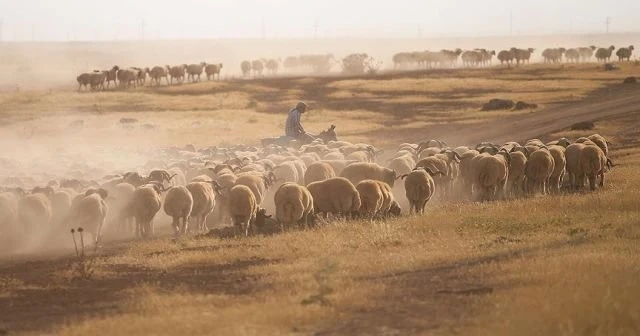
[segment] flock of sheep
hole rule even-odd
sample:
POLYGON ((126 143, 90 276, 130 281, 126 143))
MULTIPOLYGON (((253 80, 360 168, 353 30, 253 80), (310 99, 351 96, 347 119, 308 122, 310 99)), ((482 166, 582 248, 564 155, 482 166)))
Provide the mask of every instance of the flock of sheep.
MULTIPOLYGON (((186 64, 174 66, 155 66, 151 68, 140 68, 136 67, 122 68, 115 66, 109 70, 96 70, 77 76, 78 89, 102 90, 109 87, 113 81, 114 87, 126 88, 143 86, 149 78, 151 86, 160 84, 164 80, 167 85, 181 84, 186 80, 193 82, 200 81, 202 73, 206 74, 208 80, 219 78, 223 64, 208 64, 204 62, 196 64, 186 64)), ((536 49, 530 48, 522 49, 514 48, 497 52, 495 50, 477 49, 464 51, 460 49, 435 51, 400 52, 393 55, 392 59, 395 70, 442 68, 455 68, 461 60, 463 67, 491 66, 494 56, 503 64, 510 65, 514 63, 518 65, 528 63, 536 49)), ((345 74, 360 74, 376 72, 383 64, 364 53, 353 53, 338 61, 333 54, 302 55, 288 57, 284 59, 259 59, 241 62, 240 69, 244 77, 252 76, 276 75, 282 65, 288 72, 309 72, 321 74, 330 72, 334 66, 341 65, 345 74)), ((609 62, 616 47, 602 48, 591 46, 578 48, 551 48, 543 50, 541 55, 546 63, 560 63, 564 59, 570 63, 589 62, 594 56, 598 61, 609 62)), ((635 46, 617 49, 615 54, 620 62, 630 61, 635 46)))
POLYGON ((167 85, 173 85, 174 81, 178 84, 182 84, 186 80, 193 82, 200 82, 202 73, 206 74, 208 80, 220 79, 220 75, 223 65, 222 63, 214 64, 209 64, 203 62, 196 64, 186 64, 174 66, 155 66, 151 68, 140 68, 136 67, 122 68, 115 66, 109 70, 95 70, 89 73, 83 73, 76 77, 79 91, 83 88, 93 90, 103 90, 109 87, 112 81, 114 87, 127 88, 140 86, 144 86, 147 80, 150 79, 150 86, 157 85, 161 85, 163 78, 167 85))
MULTIPOLYGON (((497 54, 495 50, 478 49, 463 51, 461 49, 451 50, 412 52, 404 52, 398 53, 393 56, 394 69, 421 68, 447 67, 451 68, 457 66, 459 58, 462 62, 463 66, 468 67, 486 66, 491 64, 494 56, 496 56, 500 63, 510 65, 514 63, 518 65, 530 62, 531 57, 536 50, 532 48, 520 49, 515 47, 510 49, 499 51, 497 54)), ((598 61, 609 62, 615 49, 614 45, 607 48, 598 48, 594 46, 589 47, 573 48, 568 49, 564 48, 550 48, 542 51, 542 56, 545 63, 558 63, 562 62, 563 58, 570 63, 588 62, 595 56, 598 61)), ((619 62, 630 61, 634 49, 633 45, 625 48, 620 48, 616 52, 619 62)))
MULTIPOLYGON (((198 150, 192 145, 182 148, 168 148, 157 152, 140 170, 110 173, 98 166, 80 166, 70 160, 67 169, 75 169, 75 178, 53 178, 47 182, 14 178, 6 179, 0 194, 0 237, 23 238, 42 232, 60 232, 72 227, 82 227, 98 241, 104 231, 150 238, 154 233, 154 218, 166 215, 172 219, 172 227, 176 235, 192 232, 204 233, 214 226, 233 225, 235 235, 242 236, 315 226, 335 218, 350 219, 381 220, 402 214, 402 204, 408 205, 409 214, 423 214, 428 203, 435 198, 441 201, 494 201, 536 194, 547 194, 582 190, 586 185, 592 190, 605 185, 605 173, 612 168, 607 141, 602 136, 595 134, 572 142, 564 138, 544 144, 535 138, 523 144, 508 142, 504 144, 481 143, 474 147, 452 147, 441 141, 431 140, 418 143, 404 143, 384 161, 379 157, 383 152, 369 144, 332 140, 325 143, 321 140, 295 148, 272 145, 263 147, 237 146, 230 148, 211 147, 198 150)), ((60 177, 66 169, 59 168, 60 177)))

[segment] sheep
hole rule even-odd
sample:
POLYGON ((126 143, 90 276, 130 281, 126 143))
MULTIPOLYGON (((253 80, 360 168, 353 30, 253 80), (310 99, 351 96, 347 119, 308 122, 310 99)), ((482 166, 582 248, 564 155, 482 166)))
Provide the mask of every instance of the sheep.
POLYGON ((314 182, 306 186, 313 198, 314 207, 315 213, 323 213, 325 216, 331 214, 348 218, 359 211, 361 204, 360 196, 354 185, 348 179, 341 177, 336 177, 322 181, 314 182))
POLYGON ((594 53, 594 52, 597 48, 595 46, 592 46, 588 47, 582 47, 577 49, 580 55, 580 59, 585 62, 590 60, 592 57, 594 53))
POLYGON ((566 171, 568 175, 571 189, 575 191, 581 189, 584 185, 584 180, 582 176, 582 172, 580 164, 580 158, 581 152, 585 147, 586 145, 582 143, 575 143, 570 145, 566 149, 565 153, 566 167, 566 171))
POLYGON ((310 183, 327 180, 336 176, 336 174, 333 168, 329 163, 325 162, 316 162, 310 165, 309 165, 305 173, 304 178, 304 185, 308 186, 310 183))
POLYGON ((597 60, 600 61, 607 62, 609 61, 612 54, 613 50, 615 50, 615 45, 614 47, 613 45, 608 48, 598 48, 595 54, 597 60))
POLYGON ((90 74, 90 84, 91 90, 96 90, 103 89, 107 77, 108 71, 94 71, 94 72, 90 74))
POLYGON ((229 213, 233 221, 234 228, 237 236, 241 232, 247 237, 252 229, 252 223, 255 221, 258 209, 258 203, 253 191, 245 185, 236 185, 230 190, 229 199, 229 213))
POLYGON ((94 239, 95 245, 100 242, 106 219, 108 208, 105 200, 109 193, 104 189, 100 189, 96 190, 90 189, 74 201, 66 221, 68 227, 81 227, 86 231, 91 233, 94 239))
POLYGON ((551 192, 558 193, 562 185, 564 177, 566 170, 566 162, 565 153, 566 149, 564 147, 557 145, 549 146, 549 152, 553 158, 554 164, 554 168, 549 180, 549 188, 551 192))
POLYGON ((324 155, 323 160, 338 161, 344 161, 345 159, 345 158, 344 154, 340 152, 336 152, 332 151, 333 152, 328 152, 328 153, 324 155))
POLYGON ((605 156, 608 156, 609 153, 608 144, 607 140, 605 138, 598 134, 593 134, 586 138, 590 140, 596 145, 604 152, 605 156))
POLYGON ((510 50, 503 50, 498 53, 497 57, 501 64, 502 64, 506 62, 508 66, 509 65, 510 65, 515 57, 514 58, 514 53, 510 50))
POLYGON ((262 60, 253 60, 251 63, 251 67, 254 73, 254 77, 257 76, 263 76, 264 64, 262 60))
POLYGON ((581 150, 579 160, 580 173, 579 180, 583 181, 585 177, 589 180, 589 186, 592 191, 596 189, 597 178, 600 177, 599 187, 604 187, 605 177, 604 175, 606 170, 610 167, 610 162, 602 150, 598 146, 589 144, 587 145, 581 150))
POLYGON ((416 163, 412 156, 404 155, 406 156, 397 157, 391 160, 387 166, 390 169, 396 171, 398 175, 403 175, 407 174, 412 171, 412 170, 416 165, 416 163))
POLYGON ((149 72, 149 68, 144 68, 132 67, 131 69, 134 71, 136 79, 136 84, 140 86, 144 86, 146 79, 147 73, 149 72))
POLYGON ((260 205, 264 199, 266 193, 268 188, 275 182, 275 175, 272 173, 265 175, 262 174, 258 175, 247 173, 238 177, 235 182, 235 185, 244 185, 248 187, 253 192, 258 205, 260 205))
POLYGON ((74 190, 64 188, 59 190, 58 190, 52 195, 50 199, 52 208, 52 215, 51 222, 53 226, 57 227, 61 225, 63 220, 65 219, 71 208, 72 201, 76 194, 74 190))
POLYGON ((128 183, 134 186, 134 187, 138 187, 143 185, 146 183, 146 179, 136 172, 128 172, 123 175, 121 182, 126 183, 128 183))
POLYGON ((295 223, 302 224, 306 227, 310 227, 313 214, 314 216, 313 197, 306 187, 293 183, 285 183, 278 188, 275 194, 274 198, 276 210, 276 217, 283 233, 286 227, 290 227, 295 223))
POLYGON ((579 53, 578 49, 572 48, 570 49, 568 49, 565 53, 565 57, 567 61, 567 62, 571 63, 576 62, 574 63, 579 63, 580 59, 580 51, 579 53))
POLYGON ((138 76, 137 71, 136 71, 132 69, 120 69, 117 73, 117 79, 121 88, 127 88, 131 87, 132 83, 133 83, 134 88, 137 84, 137 82, 138 76))
POLYGON ((346 178, 354 184, 356 184, 363 180, 370 179, 382 181, 393 187, 397 176, 396 172, 393 170, 379 165, 375 163, 359 163, 361 162, 351 164, 345 167, 340 174, 340 176, 346 178))
POLYGON ((415 169, 408 174, 401 176, 404 180, 405 191, 406 197, 410 205, 410 214, 423 214, 427 203, 434 195, 436 188, 433 176, 439 174, 444 174, 441 172, 434 172, 429 168, 421 167, 415 169))
POLYGON ((81 91, 81 87, 85 87, 86 90, 89 86, 91 82, 91 74, 89 73, 83 73, 76 77, 79 86, 78 87, 78 91, 81 91))
POLYGON ((509 172, 507 190, 511 196, 521 196, 524 192, 524 185, 526 178, 526 171, 527 157, 523 152, 517 151, 512 150, 509 154, 510 158, 509 168, 509 172))
POLYGON ((566 49, 564 48, 555 48, 553 49, 545 49, 542 53, 543 58, 545 63, 559 63, 562 59, 562 57, 566 51, 566 49))
POLYGON ((511 48, 511 52, 513 52, 517 65, 521 63, 529 63, 529 62, 531 55, 535 50, 536 49, 531 48, 525 49, 511 48))
POLYGON ((184 64, 183 65, 175 66, 166 66, 169 70, 170 85, 173 85, 173 80, 176 79, 177 83, 180 84, 184 82, 185 74, 188 65, 184 64))
POLYGON ((363 217, 367 217, 371 220, 379 213, 381 212, 384 199, 382 188, 375 180, 363 180, 356 185, 356 189, 359 193, 361 204, 358 214, 363 217))
MULTIPOLYGON (((128 183, 123 182, 115 185, 109 192, 110 197, 107 199, 110 213, 117 214, 121 213, 124 207, 130 202, 133 195, 136 189, 134 186, 128 183)), ((126 218, 119 222, 121 231, 125 231, 129 230, 133 228, 132 218, 126 218)))
POLYGON ((241 68, 243 76, 246 77, 249 75, 252 69, 252 66, 251 62, 247 61, 243 61, 241 64, 241 68))
POLYGON ((430 156, 421 160, 416 164, 415 168, 428 168, 432 171, 437 172, 441 172, 444 174, 435 178, 436 184, 444 190, 448 190, 450 188, 452 180, 449 177, 449 167, 448 163, 444 160, 438 157, 434 156, 430 156))
POLYGON ((460 155, 460 163, 459 172, 462 179, 462 184, 463 190, 467 192, 468 195, 471 195, 473 190, 473 184, 475 183, 473 166, 472 165, 473 159, 477 156, 481 154, 476 150, 470 150, 460 155))
POLYGON ((188 73, 187 80, 191 79, 191 83, 192 82, 200 81, 200 77, 203 71, 207 64, 204 62, 202 62, 198 64, 191 64, 186 67, 187 75, 188 73), (196 81, 196 77, 197 75, 197 79, 196 81))
POLYGON ((128 204, 124 206, 118 219, 122 220, 133 217, 136 222, 136 236, 141 237, 150 237, 154 232, 153 219, 161 207, 161 193, 166 190, 159 184, 149 184, 138 187, 134 192, 128 204))
POLYGON ((41 227, 47 227, 52 216, 52 211, 50 199, 45 194, 39 193, 34 193, 21 198, 18 202, 18 220, 24 228, 26 234, 29 235, 34 234, 37 229, 41 227))
POLYGON ((480 195, 479 197, 481 201, 493 200, 498 199, 503 197, 505 192, 506 186, 508 179, 508 169, 510 162, 510 155, 505 151, 501 151, 495 155, 482 155, 478 156, 477 164, 474 168, 476 171, 476 181, 475 185, 478 186, 480 195))
POLYGON ((547 148, 543 148, 530 153, 525 170, 527 179, 526 185, 529 193, 533 194, 539 191, 543 194, 548 194, 549 190, 549 181, 553 173, 554 173, 555 165, 554 159, 550 152, 547 148))
POLYGON ((631 56, 634 49, 634 46, 632 45, 627 48, 621 48, 617 50, 616 55, 617 57, 618 55, 619 62, 628 61, 630 61, 631 56))
POLYGON ((265 66, 265 67, 270 74, 275 75, 278 71, 280 63, 278 60, 274 59, 270 59, 266 61, 265 66))
POLYGON ((345 156, 346 161, 347 160, 351 160, 370 163, 374 161, 374 159, 370 151, 355 151, 345 156))
POLYGON ((170 67, 168 67, 154 66, 148 73, 151 79, 150 85, 153 86, 154 81, 157 85, 161 85, 161 79, 164 78, 168 86, 169 84, 168 74, 170 70, 170 67))
POLYGON ((192 196, 193 204, 190 216, 192 220, 195 220, 195 224, 199 232, 206 232, 210 229, 207 226, 207 217, 214 211, 216 204, 216 197, 220 192, 220 185, 215 182, 192 182, 187 184, 186 188, 192 196))
POLYGON ((381 192, 382 190, 383 200, 382 205, 380 209, 379 215, 384 218, 392 214, 392 211, 397 211, 397 209, 394 209, 394 203, 397 204, 393 193, 391 187, 387 183, 380 181, 375 181, 380 187, 381 192))
POLYGON ((106 78, 105 83, 106 81, 107 88, 109 88, 111 82, 113 82, 115 88, 117 85, 117 73, 120 69, 119 66, 116 65, 106 72, 106 78))
POLYGON ((186 234, 188 229, 188 219, 191 214, 194 202, 191 192, 185 186, 174 186, 169 189, 166 194, 163 208, 165 213, 173 219, 172 223, 172 227, 175 235, 182 234, 186 234), (182 219, 182 224, 181 226, 180 219, 182 219))
POLYGON ((221 63, 217 64, 210 64, 206 65, 205 70, 205 72, 207 76, 207 80, 214 80, 216 79, 216 75, 218 76, 218 80, 220 79, 221 69, 222 69, 224 64, 221 63))
POLYGON ((332 160, 324 159, 320 162, 324 162, 327 163, 332 166, 336 175, 340 175, 346 166, 356 163, 358 161, 344 160, 332 160))

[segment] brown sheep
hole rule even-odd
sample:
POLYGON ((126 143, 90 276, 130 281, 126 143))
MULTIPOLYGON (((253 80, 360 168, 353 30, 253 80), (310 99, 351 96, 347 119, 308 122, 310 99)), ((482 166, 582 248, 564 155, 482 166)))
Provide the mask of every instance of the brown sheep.
POLYGON ((615 45, 614 47, 613 45, 608 48, 598 48, 595 54, 596 58, 598 61, 607 62, 609 61, 613 52, 614 49, 615 51, 615 45))
POLYGON ((206 65, 205 70, 205 72, 207 76, 207 80, 215 80, 217 74, 218 80, 220 79, 221 69, 222 69, 224 64, 220 63, 218 64, 210 64, 206 65))
POLYGON ((628 61, 630 61, 630 59, 634 49, 634 46, 632 45, 627 48, 621 48, 616 52, 616 56, 618 56, 619 62, 628 61))

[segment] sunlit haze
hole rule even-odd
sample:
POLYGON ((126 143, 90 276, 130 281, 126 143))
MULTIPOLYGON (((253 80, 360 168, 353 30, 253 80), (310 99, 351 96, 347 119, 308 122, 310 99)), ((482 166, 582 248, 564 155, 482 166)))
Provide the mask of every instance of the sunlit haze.
POLYGON ((181 1, 123 0, 104 1, 60 0, 55 1, 35 0, 1 0, 0 15, 3 41, 125 40, 140 39, 232 38, 351 37, 432 37, 547 34, 568 33, 604 33, 608 16, 610 32, 627 32, 640 30, 637 14, 640 10, 640 0, 618 0, 614 1, 596 0, 573 1, 563 0, 542 0, 530 2, 487 0, 483 1, 435 1, 431 0, 355 1, 325 0, 321 1, 281 0, 224 0, 220 1, 186 0, 181 1))

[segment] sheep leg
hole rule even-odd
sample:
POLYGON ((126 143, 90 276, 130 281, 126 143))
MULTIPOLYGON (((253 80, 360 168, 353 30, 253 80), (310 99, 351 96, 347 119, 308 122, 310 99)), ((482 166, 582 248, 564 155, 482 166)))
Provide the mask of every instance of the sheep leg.
POLYGON ((179 220, 179 217, 175 216, 173 217, 172 218, 172 226, 174 233, 176 236, 181 232, 179 220))
POLYGON ((96 233, 95 242, 96 245, 100 242, 102 234, 102 230, 104 226, 105 220, 107 218, 102 218, 99 224, 98 229, 96 233))
POLYGON ((204 233, 210 232, 208 227, 207 222, 208 215, 203 215, 201 219, 200 230, 204 233))

